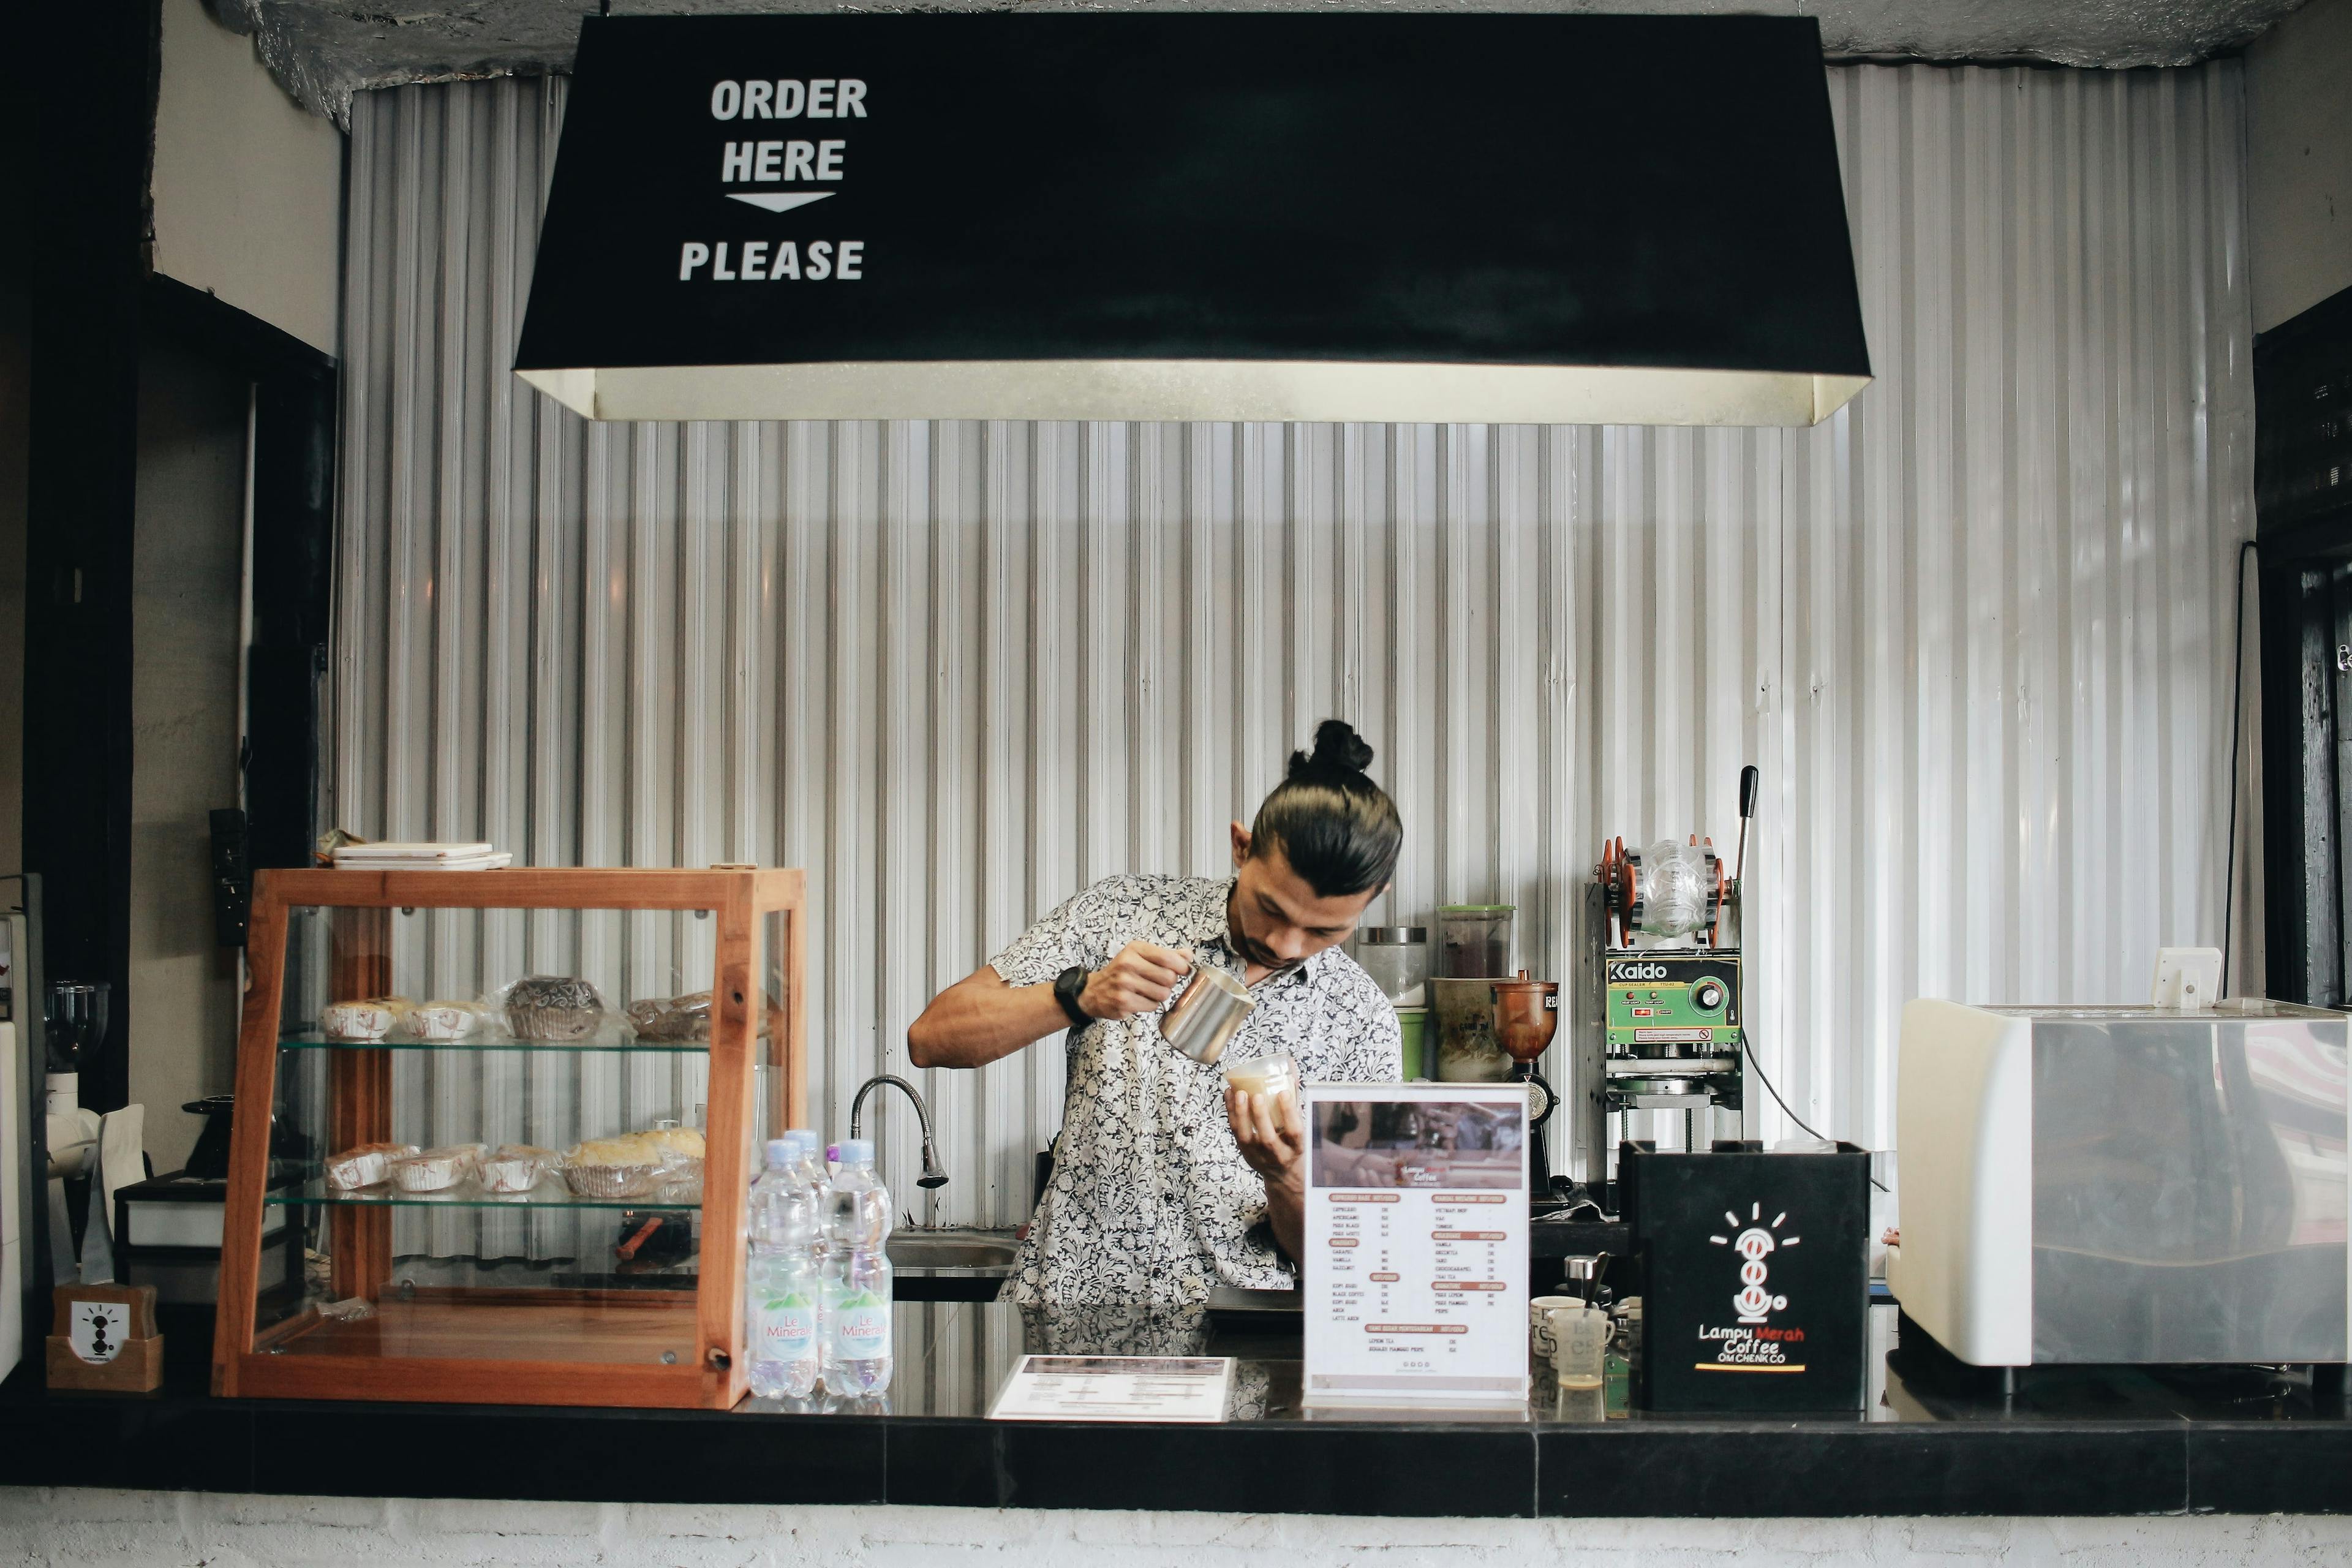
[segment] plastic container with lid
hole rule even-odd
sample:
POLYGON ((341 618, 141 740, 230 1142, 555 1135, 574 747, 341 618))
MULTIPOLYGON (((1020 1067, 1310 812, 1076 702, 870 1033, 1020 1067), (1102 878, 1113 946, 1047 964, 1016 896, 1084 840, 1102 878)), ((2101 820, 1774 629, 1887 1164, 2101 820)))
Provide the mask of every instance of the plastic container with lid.
POLYGON ((1445 906, 1439 910, 1439 954, 1433 973, 1444 978, 1471 978, 1510 975, 1511 938, 1516 905, 1465 906, 1445 906))
POLYGON ((1395 1009, 1401 1035, 1401 1075, 1407 1079, 1435 1079, 1437 1076, 1435 1057, 1426 1027, 1429 1010, 1423 1006, 1400 1006, 1395 1009))
POLYGON ((1357 961, 1381 987, 1394 1007, 1424 1007, 1429 967, 1426 928, 1418 926, 1374 926, 1360 929, 1353 951, 1357 961))

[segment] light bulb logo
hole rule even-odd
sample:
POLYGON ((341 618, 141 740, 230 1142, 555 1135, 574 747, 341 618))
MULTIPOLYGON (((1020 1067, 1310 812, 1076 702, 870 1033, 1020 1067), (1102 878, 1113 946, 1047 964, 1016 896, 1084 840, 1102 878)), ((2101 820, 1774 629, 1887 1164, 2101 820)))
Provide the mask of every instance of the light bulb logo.
POLYGON ((1788 1217, 1785 1211, 1776 1215, 1768 1227, 1762 1221, 1759 1203, 1751 1205, 1750 1221, 1743 1222, 1731 1210, 1723 1215, 1734 1236, 1710 1235, 1711 1244, 1727 1247, 1743 1260, 1738 1270, 1741 1289, 1733 1295, 1732 1303, 1741 1324, 1763 1324, 1771 1312, 1787 1309, 1788 1297, 1772 1293, 1768 1287, 1769 1270, 1766 1260, 1776 1249, 1799 1245, 1801 1237, 1777 1234, 1788 1217))

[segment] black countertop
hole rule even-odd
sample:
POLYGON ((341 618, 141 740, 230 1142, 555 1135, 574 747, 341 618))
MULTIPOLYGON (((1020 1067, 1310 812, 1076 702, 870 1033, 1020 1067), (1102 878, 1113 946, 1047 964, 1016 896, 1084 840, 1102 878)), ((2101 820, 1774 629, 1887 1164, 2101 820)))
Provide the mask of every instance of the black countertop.
POLYGON ((206 1394, 200 1342, 174 1343, 165 1389, 142 1397, 44 1393, 31 1366, 0 1387, 0 1477, 11 1483, 289 1494, 652 1501, 847 1502, 1448 1516, 1755 1516, 2100 1514, 2352 1511, 2352 1433, 2337 1378, 2323 1385, 2256 1369, 2047 1368, 2028 1372, 2013 1399, 1913 1331, 1874 1379, 1871 1407, 1850 1415, 1790 1419, 1633 1415, 1591 1424, 1554 1420, 1549 1393, 1504 1417, 1388 1412, 1339 1415, 1303 1410, 1296 1326, 1120 1311, 1045 1321, 994 1302, 899 1302, 898 1363, 888 1394, 865 1403, 748 1401, 733 1412, 651 1412, 217 1400, 206 1394), (1014 1359, 1025 1350, 1107 1353, 1223 1353, 1239 1357, 1232 1418, 1217 1426, 987 1422, 983 1412, 1014 1359))

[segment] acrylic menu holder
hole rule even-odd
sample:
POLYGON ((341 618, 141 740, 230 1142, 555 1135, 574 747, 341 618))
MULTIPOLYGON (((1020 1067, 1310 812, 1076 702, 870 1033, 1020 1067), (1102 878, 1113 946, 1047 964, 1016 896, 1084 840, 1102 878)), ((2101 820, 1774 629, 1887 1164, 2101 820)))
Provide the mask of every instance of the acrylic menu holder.
POLYGON ((1305 1403, 1309 1405, 1524 1405, 1528 1391, 1528 1099, 1522 1084, 1311 1085, 1302 1096, 1309 1136, 1305 1238, 1305 1403))

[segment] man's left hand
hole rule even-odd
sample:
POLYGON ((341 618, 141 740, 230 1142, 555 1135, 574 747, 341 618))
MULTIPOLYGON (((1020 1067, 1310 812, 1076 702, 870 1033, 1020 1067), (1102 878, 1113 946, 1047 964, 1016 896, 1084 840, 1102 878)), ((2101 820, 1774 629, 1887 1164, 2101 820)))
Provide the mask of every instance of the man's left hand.
POLYGON ((1225 1091, 1228 1117, 1243 1158, 1266 1183, 1270 1190, 1278 1185, 1303 1193, 1306 1139, 1304 1121, 1294 1093, 1287 1089, 1268 1096, 1228 1086, 1225 1091))

